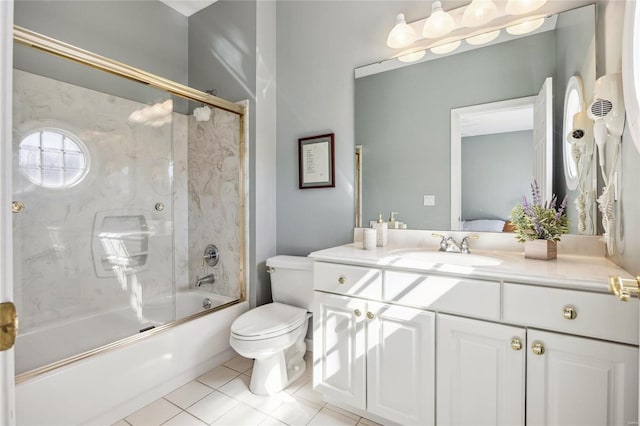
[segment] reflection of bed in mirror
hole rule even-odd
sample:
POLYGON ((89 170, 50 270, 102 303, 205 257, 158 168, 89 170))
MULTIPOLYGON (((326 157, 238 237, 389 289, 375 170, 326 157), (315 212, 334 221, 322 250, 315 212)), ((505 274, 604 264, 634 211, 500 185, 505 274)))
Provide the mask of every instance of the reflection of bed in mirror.
POLYGON ((514 225, 510 220, 490 219, 475 219, 473 220, 463 220, 461 228, 463 231, 478 232, 515 232, 514 225))

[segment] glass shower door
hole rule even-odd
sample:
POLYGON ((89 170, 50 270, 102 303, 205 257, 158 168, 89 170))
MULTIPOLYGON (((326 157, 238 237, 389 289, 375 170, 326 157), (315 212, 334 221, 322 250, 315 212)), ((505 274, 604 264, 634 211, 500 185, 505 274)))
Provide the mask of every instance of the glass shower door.
POLYGON ((20 374, 91 350, 150 329, 174 319, 173 222, 172 192, 173 100, 165 92, 16 45, 13 100, 13 182, 15 206, 19 211, 13 218, 14 288, 16 302, 21 316, 21 331, 16 346, 16 373, 20 374), (69 81, 70 74, 81 82, 69 81))

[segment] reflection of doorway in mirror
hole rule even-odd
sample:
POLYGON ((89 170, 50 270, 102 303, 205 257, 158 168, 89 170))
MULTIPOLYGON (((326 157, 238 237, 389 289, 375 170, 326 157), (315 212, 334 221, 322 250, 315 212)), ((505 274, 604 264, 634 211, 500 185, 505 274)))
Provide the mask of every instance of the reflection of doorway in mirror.
POLYGON ((454 109, 451 110, 451 229, 463 229, 463 222, 476 221, 507 221, 512 207, 522 200, 521 196, 528 193, 530 184, 535 177, 534 144, 534 106, 536 97, 532 96, 454 109))
POLYGON ((362 227, 362 196, 361 198, 362 190, 362 145, 355 145, 355 176, 354 180, 355 184, 355 203, 356 201, 355 210, 355 227, 362 227))

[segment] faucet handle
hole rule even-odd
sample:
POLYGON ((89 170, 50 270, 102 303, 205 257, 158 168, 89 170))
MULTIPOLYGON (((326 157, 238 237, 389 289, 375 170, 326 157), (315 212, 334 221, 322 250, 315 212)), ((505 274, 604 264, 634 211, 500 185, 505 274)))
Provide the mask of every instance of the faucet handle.
POLYGON ((441 238, 439 251, 446 251, 447 247, 447 237, 441 234, 436 233, 432 233, 432 236, 437 238, 441 238))
POLYGON ((461 249, 462 253, 468 254, 470 253, 469 248, 469 240, 472 239, 477 239, 480 237, 476 234, 471 234, 473 235, 468 235, 464 237, 461 243, 461 249))

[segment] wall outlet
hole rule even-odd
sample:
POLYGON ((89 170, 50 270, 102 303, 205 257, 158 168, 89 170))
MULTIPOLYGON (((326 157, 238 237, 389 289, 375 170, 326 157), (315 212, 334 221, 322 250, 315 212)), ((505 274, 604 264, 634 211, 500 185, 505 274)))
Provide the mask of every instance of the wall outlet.
POLYGON ((424 206, 435 206, 435 195, 424 195, 424 199, 423 200, 424 206))

